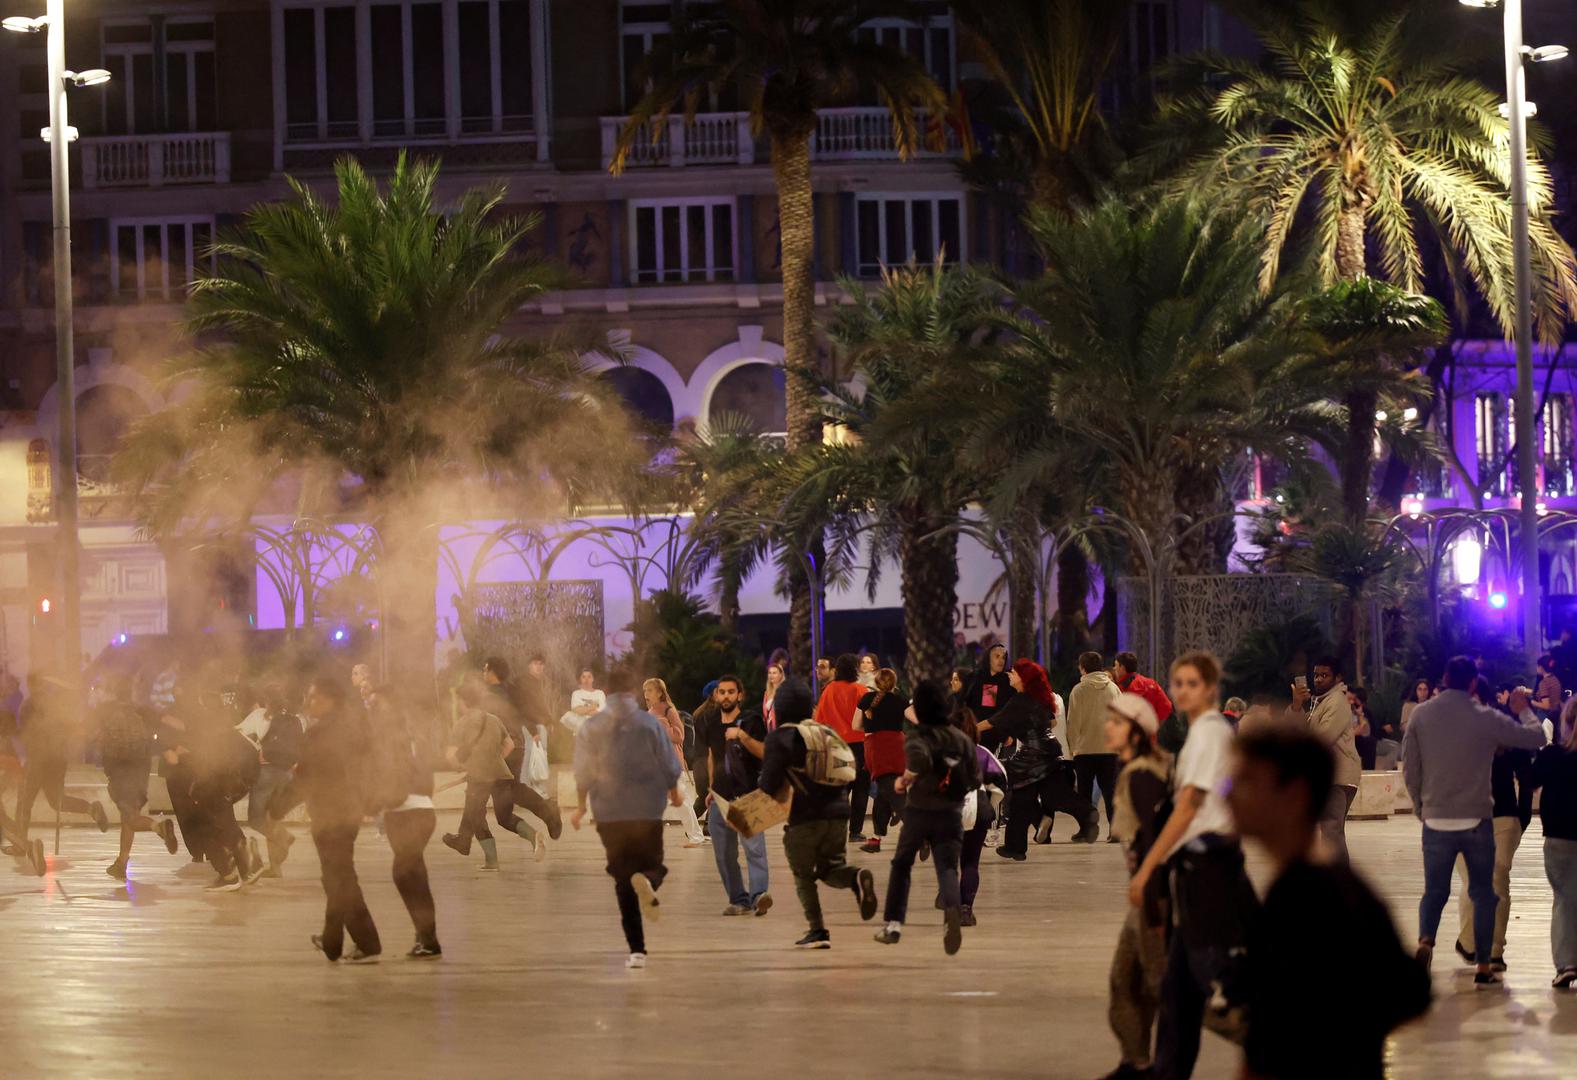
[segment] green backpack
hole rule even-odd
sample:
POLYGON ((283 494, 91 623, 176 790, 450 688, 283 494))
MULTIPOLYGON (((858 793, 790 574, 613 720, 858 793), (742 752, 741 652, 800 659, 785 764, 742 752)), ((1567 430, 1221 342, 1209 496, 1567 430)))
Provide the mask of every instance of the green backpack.
POLYGON ((805 768, 792 770, 809 782, 832 787, 843 787, 853 782, 857 773, 853 752, 845 741, 831 728, 813 721, 803 721, 795 725, 806 747, 805 768))

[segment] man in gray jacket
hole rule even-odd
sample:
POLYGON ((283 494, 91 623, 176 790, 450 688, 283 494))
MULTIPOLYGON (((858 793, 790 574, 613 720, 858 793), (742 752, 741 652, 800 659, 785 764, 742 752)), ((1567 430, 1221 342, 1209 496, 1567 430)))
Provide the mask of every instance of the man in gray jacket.
POLYGON ((1453 867, 1459 853, 1466 864, 1469 894, 1474 904, 1476 988, 1495 987, 1501 980, 1489 969, 1498 901, 1493 882, 1495 849, 1492 819, 1491 769, 1495 751, 1500 747, 1538 749, 1546 742, 1542 725, 1530 707, 1531 691, 1521 687, 1512 692, 1508 708, 1516 719, 1477 703, 1469 693, 1478 676, 1474 660, 1460 655, 1449 662, 1445 676, 1446 688, 1434 699, 1417 705, 1403 742, 1403 775, 1416 812, 1421 821, 1425 885, 1420 904, 1418 958, 1426 967, 1430 964, 1443 908, 1449 897, 1453 867))
MULTIPOLYGON (((1098 782, 1105 806, 1109 833, 1112 820, 1118 761, 1115 754, 1107 752, 1104 730, 1108 708, 1122 694, 1105 669, 1101 654, 1089 650, 1078 658, 1081 680, 1069 691, 1066 730, 1068 750, 1073 762, 1076 788, 1080 794, 1094 806, 1094 786, 1098 782)), ((1116 838, 1109 835, 1108 842, 1116 842, 1116 838)))
POLYGON ((1335 761, 1335 774, 1330 796, 1318 823, 1321 837, 1333 857, 1346 862, 1348 855, 1345 837, 1346 819, 1361 780, 1362 768, 1353 735, 1354 719, 1346 687, 1340 675, 1340 662, 1333 658, 1323 658, 1313 666, 1313 709, 1305 713, 1310 697, 1310 688, 1294 684, 1292 689, 1293 699, 1287 717, 1306 723, 1309 731, 1331 748, 1335 761))

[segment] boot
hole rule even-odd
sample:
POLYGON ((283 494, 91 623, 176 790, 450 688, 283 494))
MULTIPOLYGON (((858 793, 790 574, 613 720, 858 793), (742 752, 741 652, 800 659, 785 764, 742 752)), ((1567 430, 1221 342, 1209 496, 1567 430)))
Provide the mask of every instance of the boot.
POLYGON ((1099 819, 1093 813, 1073 839, 1074 843, 1093 844, 1097 842, 1099 834, 1099 819))
POLYGON ((441 839, 442 843, 463 856, 468 856, 470 851, 470 844, 469 840, 462 840, 459 834, 444 834, 441 839))
POLYGON ((521 838, 534 845, 536 837, 536 831, 523 819, 518 821, 514 827, 514 832, 521 838))
POLYGON ((484 855, 484 862, 480 869, 486 871, 498 871, 500 867, 498 862, 496 840, 490 837, 478 841, 484 855))

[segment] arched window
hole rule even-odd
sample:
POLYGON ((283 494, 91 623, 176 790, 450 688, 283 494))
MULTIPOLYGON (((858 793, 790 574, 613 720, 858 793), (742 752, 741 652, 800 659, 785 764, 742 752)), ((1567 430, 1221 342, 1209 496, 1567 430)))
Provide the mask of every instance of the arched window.
POLYGON ((606 370, 599 377, 619 395, 637 418, 656 430, 666 433, 674 429, 675 409, 670 393, 657 375, 638 367, 627 365, 606 370))
POLYGON ((77 398, 77 429, 78 473, 83 480, 99 484, 107 482, 113 455, 129 424, 135 419, 147 413, 147 408, 141 397, 129 388, 111 383, 103 383, 83 391, 77 398))
POLYGON ((763 362, 749 362, 730 370, 717 384, 713 391, 708 408, 708 422, 714 422, 728 414, 742 415, 750 419, 762 434, 783 435, 786 431, 785 374, 780 366, 763 362))

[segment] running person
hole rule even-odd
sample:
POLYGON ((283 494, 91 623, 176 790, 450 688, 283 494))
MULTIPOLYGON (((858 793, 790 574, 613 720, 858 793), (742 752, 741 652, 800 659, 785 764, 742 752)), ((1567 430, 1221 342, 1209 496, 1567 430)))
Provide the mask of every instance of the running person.
POLYGON ((106 700, 95 709, 93 718, 110 800, 118 808, 120 829, 118 856, 106 870, 107 875, 121 881, 127 880, 127 867, 134 837, 137 832, 156 832, 171 855, 178 849, 174 822, 166 817, 156 823, 142 811, 147 804, 152 744, 148 726, 141 712, 131 701, 131 682, 124 674, 109 678, 106 687, 106 700))
POLYGON ((66 795, 64 791, 66 772, 80 735, 72 721, 66 690, 55 678, 33 671, 28 677, 29 696, 20 709, 21 737, 27 760, 21 795, 16 812, 18 836, 28 837, 33 806, 42 791, 50 807, 58 812, 88 815, 103 833, 108 830, 108 818, 101 804, 66 795))

